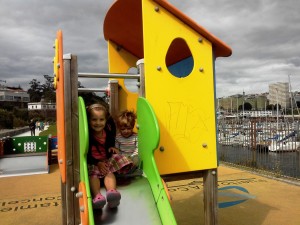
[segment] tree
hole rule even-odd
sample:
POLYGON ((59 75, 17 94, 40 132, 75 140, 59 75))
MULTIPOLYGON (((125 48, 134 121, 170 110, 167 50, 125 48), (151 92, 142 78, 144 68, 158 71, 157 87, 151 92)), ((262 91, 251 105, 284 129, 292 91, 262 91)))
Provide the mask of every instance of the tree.
POLYGON ((6 110, 0 109, 0 129, 12 129, 13 127, 13 113, 6 110))
POLYGON ((281 109, 281 105, 279 104, 275 104, 274 109, 277 110, 277 106, 279 111, 281 109))
POLYGON ((244 104, 244 110, 250 111, 252 109, 252 105, 248 102, 247 102, 245 103, 244 104))
POLYGON ((52 77, 48 75, 44 75, 45 80, 46 80, 44 84, 41 84, 37 79, 33 79, 29 84, 30 84, 30 87, 27 92, 30 96, 30 101, 33 102, 40 102, 43 97, 46 102, 56 102, 56 96, 55 91, 53 87, 53 77, 52 77))
POLYGON ((77 84, 78 88, 84 88, 84 86, 80 83, 82 82, 78 81, 78 86, 77 84))
POLYGON ((267 104, 266 110, 274 110, 274 105, 272 104, 268 105, 267 104))
MULTIPOLYGON (((266 109, 269 110, 273 110, 271 111, 277 110, 277 104, 274 105, 272 104, 268 105, 267 105, 266 109)), ((281 105, 279 103, 278 105, 278 109, 280 110, 281 109, 281 105)))
POLYGON ((29 83, 30 85, 30 87, 27 92, 30 96, 30 102, 40 102, 40 101, 42 97, 42 87, 40 83, 40 81, 38 81, 35 79, 34 79, 29 83))
POLYGON ((54 78, 49 76, 50 75, 44 75, 44 77, 46 80, 46 81, 42 86, 43 97, 46 102, 56 102, 56 93, 55 95, 53 84, 54 78))

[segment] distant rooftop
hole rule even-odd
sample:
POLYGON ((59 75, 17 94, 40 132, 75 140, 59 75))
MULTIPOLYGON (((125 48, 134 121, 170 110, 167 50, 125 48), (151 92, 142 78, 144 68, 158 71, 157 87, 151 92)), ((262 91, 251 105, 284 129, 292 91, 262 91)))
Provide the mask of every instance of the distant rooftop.
POLYGON ((21 92, 27 92, 25 91, 19 86, 20 87, 15 87, 5 86, 0 84, 0 91, 6 91, 21 92))

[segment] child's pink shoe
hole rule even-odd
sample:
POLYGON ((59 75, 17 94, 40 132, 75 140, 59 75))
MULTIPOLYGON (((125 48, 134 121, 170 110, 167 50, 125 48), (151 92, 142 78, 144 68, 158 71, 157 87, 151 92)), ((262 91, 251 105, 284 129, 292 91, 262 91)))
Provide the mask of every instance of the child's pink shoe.
POLYGON ((109 207, 111 208, 115 208, 120 204, 121 194, 116 190, 113 189, 106 192, 106 194, 107 202, 109 207))
POLYGON ((95 198, 93 200, 93 208, 96 209, 102 209, 106 203, 106 200, 104 196, 99 193, 100 194, 97 194, 95 198))

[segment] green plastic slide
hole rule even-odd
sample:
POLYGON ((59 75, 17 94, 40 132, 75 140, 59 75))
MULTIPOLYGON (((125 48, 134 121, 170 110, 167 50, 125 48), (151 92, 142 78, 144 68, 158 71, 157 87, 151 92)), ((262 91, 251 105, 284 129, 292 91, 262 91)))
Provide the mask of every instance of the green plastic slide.
POLYGON ((118 185, 118 189, 122 195, 121 203, 117 211, 104 208, 101 211, 92 211, 92 199, 90 191, 86 157, 88 149, 88 125, 86 113, 86 108, 83 99, 79 96, 79 126, 80 148, 80 180, 85 182, 87 194, 89 211, 89 225, 99 224, 103 224, 113 220, 115 225, 122 224, 165 225, 175 225, 177 224, 172 210, 154 159, 154 152, 158 145, 160 136, 158 123, 154 112, 148 101, 144 98, 139 98, 137 104, 137 121, 139 129, 138 132, 139 156, 140 154, 142 168, 144 172, 144 176, 130 178, 129 184, 125 185, 118 185))

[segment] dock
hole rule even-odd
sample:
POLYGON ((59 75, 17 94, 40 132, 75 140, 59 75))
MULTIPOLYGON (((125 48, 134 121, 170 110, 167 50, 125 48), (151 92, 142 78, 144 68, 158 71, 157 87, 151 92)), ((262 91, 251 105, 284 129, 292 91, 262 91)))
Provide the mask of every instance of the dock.
MULTIPOLYGON (((223 225, 236 225, 240 224, 247 225, 300 225, 300 183, 289 183, 256 174, 243 170, 221 165, 218 169, 218 201, 219 205, 218 214, 218 224, 223 225)), ((18 224, 27 225, 47 225, 62 224, 62 213, 60 185, 60 177, 57 163, 50 166, 50 173, 24 176, 4 177, 0 179, 0 201, 1 225, 14 225, 18 224)), ((202 178, 169 182, 167 184, 172 200, 172 206, 178 225, 202 225, 204 216, 203 207, 203 182, 202 178)))

